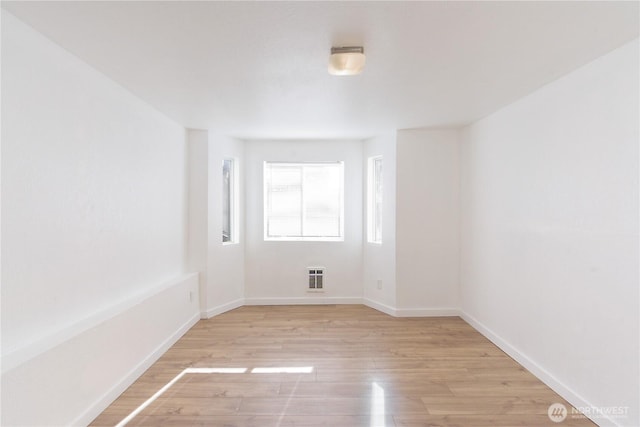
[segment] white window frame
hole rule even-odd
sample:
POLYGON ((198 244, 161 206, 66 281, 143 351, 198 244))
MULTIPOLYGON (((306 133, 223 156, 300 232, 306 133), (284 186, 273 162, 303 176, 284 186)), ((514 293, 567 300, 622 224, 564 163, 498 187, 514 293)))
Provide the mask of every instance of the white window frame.
POLYGON ((368 159, 367 171, 368 169, 367 178, 367 242, 375 244, 382 244, 382 229, 383 225, 382 220, 383 196, 383 160, 382 156, 373 156, 368 159), (376 173, 378 164, 380 173, 376 173))
POLYGON ((229 218, 230 222, 229 227, 230 234, 229 239, 225 241, 225 211, 224 213, 225 205, 224 199, 222 202, 222 245, 231 245, 239 243, 239 196, 238 192, 239 188, 238 182, 239 172, 239 168, 237 159, 229 157, 222 160, 222 171, 223 175, 222 186, 222 198, 224 198, 225 190, 224 171, 225 163, 230 161, 230 168, 229 197, 229 209, 230 207, 229 218))
MULTIPOLYGON (((265 241, 292 241, 339 242, 344 241, 344 223, 345 219, 344 208, 344 193, 345 189, 344 172, 344 161, 318 161, 298 162, 276 161, 265 161, 263 164, 263 229, 265 241), (340 173, 339 210, 339 236, 270 236, 268 224, 269 199, 268 176, 268 164, 282 164, 296 166, 333 165, 338 165, 340 173)), ((302 215, 301 219, 304 234, 304 209, 302 209, 302 215)), ((302 183, 302 202, 304 205, 304 180, 302 183)))

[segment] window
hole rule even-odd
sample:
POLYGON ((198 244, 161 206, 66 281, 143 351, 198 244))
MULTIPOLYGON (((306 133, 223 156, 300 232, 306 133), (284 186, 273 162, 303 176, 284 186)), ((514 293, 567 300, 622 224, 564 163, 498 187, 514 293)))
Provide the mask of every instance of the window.
POLYGON ((368 199, 367 214, 368 232, 367 230, 368 241, 372 243, 382 243, 382 156, 368 158, 368 199))
POLYGON ((238 201, 236 180, 237 172, 237 168, 234 159, 223 159, 222 176, 222 243, 238 243, 238 231, 237 227, 238 223, 237 216, 238 212, 237 205, 238 201))
POLYGON ((264 162, 264 228, 265 240, 326 240, 343 241, 343 162, 302 163, 264 162))

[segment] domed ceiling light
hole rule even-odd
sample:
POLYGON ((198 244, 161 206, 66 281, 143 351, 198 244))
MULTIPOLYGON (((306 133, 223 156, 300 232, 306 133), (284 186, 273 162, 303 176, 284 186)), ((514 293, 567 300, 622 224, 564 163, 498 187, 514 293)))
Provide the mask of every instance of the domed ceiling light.
POLYGON ((332 47, 331 52, 328 69, 329 74, 340 76, 347 76, 360 74, 364 68, 366 57, 365 57, 363 47, 332 47))

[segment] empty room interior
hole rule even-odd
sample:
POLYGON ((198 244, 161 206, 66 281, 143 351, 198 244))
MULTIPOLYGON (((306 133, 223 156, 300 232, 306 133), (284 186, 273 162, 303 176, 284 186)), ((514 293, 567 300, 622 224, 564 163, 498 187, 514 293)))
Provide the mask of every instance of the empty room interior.
POLYGON ((639 2, 253 2, 231 1, 51 2, 1 1, 1 425, 6 426, 464 426, 640 426, 639 160, 640 135, 639 2))

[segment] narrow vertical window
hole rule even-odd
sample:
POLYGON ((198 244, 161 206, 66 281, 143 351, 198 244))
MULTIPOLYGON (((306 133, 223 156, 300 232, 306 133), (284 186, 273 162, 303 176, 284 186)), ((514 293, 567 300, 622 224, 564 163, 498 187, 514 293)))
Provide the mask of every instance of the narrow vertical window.
POLYGON ((382 175, 383 173, 382 156, 368 158, 368 200, 367 215, 368 231, 367 229, 368 241, 371 243, 382 243, 382 175))
POLYGON ((237 213, 236 176, 236 167, 234 159, 224 159, 222 171, 222 220, 222 243, 237 243, 237 221, 236 217, 237 213))

